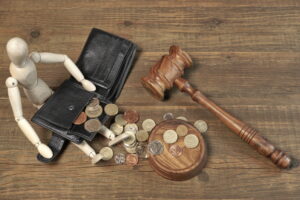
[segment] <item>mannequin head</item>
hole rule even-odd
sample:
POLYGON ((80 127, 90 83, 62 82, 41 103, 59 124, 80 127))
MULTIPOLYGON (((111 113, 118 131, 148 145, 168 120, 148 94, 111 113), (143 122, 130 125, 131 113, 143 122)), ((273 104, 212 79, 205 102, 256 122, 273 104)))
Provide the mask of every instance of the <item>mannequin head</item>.
POLYGON ((25 61, 28 56, 28 46, 26 42, 22 39, 18 37, 13 37, 15 38, 11 38, 7 43, 6 48, 9 59, 16 65, 19 66, 25 61))

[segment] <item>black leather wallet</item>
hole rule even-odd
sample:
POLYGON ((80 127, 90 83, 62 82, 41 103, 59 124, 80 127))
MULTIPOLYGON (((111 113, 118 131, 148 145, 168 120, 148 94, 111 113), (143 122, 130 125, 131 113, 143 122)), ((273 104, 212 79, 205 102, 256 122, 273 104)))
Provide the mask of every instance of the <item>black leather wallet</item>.
MULTIPOLYGON (((92 98, 96 97, 100 99, 102 106, 116 101, 122 89, 131 68, 136 49, 136 45, 127 40, 101 30, 93 28, 88 38, 81 54, 76 64, 83 74, 85 78, 89 80, 95 84, 96 88, 96 92, 88 92, 72 77, 64 81, 54 93, 46 102, 35 114, 31 120, 35 123, 48 129, 54 132, 54 135, 49 144, 50 148, 62 148, 63 145, 55 145, 56 142, 62 144, 62 140, 66 139, 76 143, 81 143, 83 139, 92 141, 97 133, 91 133, 86 131, 82 126, 74 125, 73 122, 79 115, 92 98), (56 134, 62 137, 57 137, 56 134)), ((104 112, 99 118, 104 125, 109 118, 104 112)), ((38 159, 43 162, 48 162, 48 160, 39 155, 38 159)), ((62 150, 54 149, 57 152, 62 150)))

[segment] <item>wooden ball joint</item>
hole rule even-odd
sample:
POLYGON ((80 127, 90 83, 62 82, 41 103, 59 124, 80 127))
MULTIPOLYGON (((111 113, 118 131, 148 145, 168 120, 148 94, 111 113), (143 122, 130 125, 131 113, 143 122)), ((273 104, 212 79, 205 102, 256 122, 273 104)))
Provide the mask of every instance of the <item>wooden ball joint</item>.
POLYGON ((178 87, 180 91, 184 92, 190 95, 193 100, 199 104, 201 104, 208 109, 220 119, 223 123, 243 140, 255 149, 261 154, 270 159, 274 164, 280 168, 289 168, 291 165, 291 158, 282 151, 278 149, 265 138, 261 136, 257 131, 231 115, 217 105, 209 99, 201 92, 193 88, 185 79, 181 78, 184 72, 184 69, 192 65, 192 61, 188 54, 182 50, 177 46, 170 46, 169 55, 164 55, 150 70, 149 74, 141 79, 142 85, 156 98, 160 100, 164 100, 164 94, 165 90, 172 88, 174 83, 178 87))

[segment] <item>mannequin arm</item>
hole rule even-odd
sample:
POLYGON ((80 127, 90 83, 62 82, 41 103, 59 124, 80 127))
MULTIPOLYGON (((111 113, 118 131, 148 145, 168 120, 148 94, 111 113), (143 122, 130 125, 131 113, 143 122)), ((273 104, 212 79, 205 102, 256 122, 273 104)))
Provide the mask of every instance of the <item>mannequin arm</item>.
POLYGON ((91 82, 85 79, 82 73, 75 64, 68 56, 63 54, 59 54, 43 52, 39 53, 40 52, 32 52, 30 56, 32 60, 36 63, 40 63, 38 62, 45 63, 63 63, 65 67, 69 72, 77 81, 81 83, 84 88, 88 91, 95 91, 96 89, 95 85, 91 82))
POLYGON ((21 101, 20 93, 17 80, 12 77, 8 77, 6 81, 6 85, 8 89, 8 93, 9 99, 13 112, 16 121, 19 127, 24 134, 27 138, 38 150, 40 154, 46 158, 50 158, 54 155, 53 154, 50 148, 41 142, 38 136, 35 131, 29 123, 23 116, 22 106, 21 101))

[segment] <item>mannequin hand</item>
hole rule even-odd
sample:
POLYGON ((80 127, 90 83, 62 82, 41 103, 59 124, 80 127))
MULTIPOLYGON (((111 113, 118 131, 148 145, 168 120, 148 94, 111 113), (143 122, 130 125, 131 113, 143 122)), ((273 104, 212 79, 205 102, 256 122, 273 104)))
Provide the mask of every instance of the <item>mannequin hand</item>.
POLYGON ((46 158, 49 159, 53 156, 53 153, 51 149, 46 145, 42 143, 40 143, 37 147, 38 150, 41 155, 46 158))
POLYGON ((90 81, 85 79, 84 78, 81 82, 82 85, 85 90, 90 91, 95 91, 96 89, 95 85, 90 81))
POLYGON ((32 54, 31 52, 29 56, 35 63, 39 63, 41 59, 40 54, 36 52, 32 52, 32 54))

